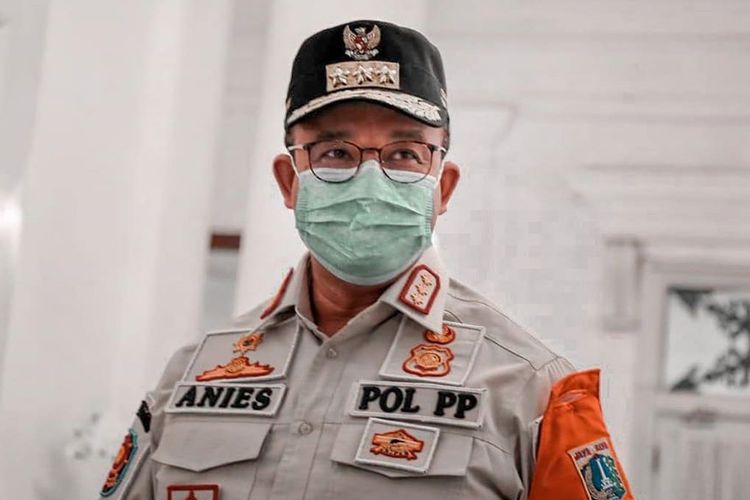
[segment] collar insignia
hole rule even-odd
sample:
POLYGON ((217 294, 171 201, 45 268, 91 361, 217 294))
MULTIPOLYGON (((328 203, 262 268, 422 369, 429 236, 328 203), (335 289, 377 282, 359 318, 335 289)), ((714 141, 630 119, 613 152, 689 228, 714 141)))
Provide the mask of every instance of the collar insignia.
POLYGON ((426 265, 422 264, 413 269, 401 292, 399 299, 402 303, 419 312, 428 315, 436 298, 441 285, 439 276, 426 265))
POLYGON ((343 35, 343 39, 346 49, 345 54, 355 60, 367 60, 377 55, 379 51, 375 48, 380 44, 381 34, 380 30, 377 25, 373 25, 372 29, 368 33, 365 27, 356 27, 353 32, 348 25, 344 28, 343 35))

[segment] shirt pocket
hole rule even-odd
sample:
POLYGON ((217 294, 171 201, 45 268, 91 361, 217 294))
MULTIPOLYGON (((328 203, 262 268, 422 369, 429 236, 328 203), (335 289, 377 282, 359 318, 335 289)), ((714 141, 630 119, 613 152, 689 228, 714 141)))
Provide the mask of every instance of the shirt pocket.
POLYGON ((154 482, 155 500, 168 500, 168 487, 178 485, 218 485, 221 500, 246 500, 253 487, 258 459, 271 428, 271 423, 249 422, 245 420, 193 419, 173 419, 166 425, 158 446, 151 457, 154 462, 154 482))
POLYGON ((385 466, 357 463, 355 457, 365 429, 365 425, 353 424, 341 424, 331 454, 331 460, 338 465, 335 477, 335 489, 337 494, 353 498, 360 494, 365 497, 373 491, 377 491, 393 481, 398 483, 399 496, 405 493, 410 500, 425 499, 446 498, 451 494, 460 494, 463 489, 473 446, 473 437, 469 434, 462 434, 442 427, 436 448, 428 469, 424 472, 408 471, 385 466))

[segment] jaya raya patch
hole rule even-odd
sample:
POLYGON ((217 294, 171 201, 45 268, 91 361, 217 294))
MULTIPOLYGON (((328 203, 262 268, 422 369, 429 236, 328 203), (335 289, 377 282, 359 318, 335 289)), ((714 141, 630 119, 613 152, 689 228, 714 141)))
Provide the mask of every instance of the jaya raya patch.
POLYGON ((621 500, 627 493, 624 483, 617 467, 617 463, 610 444, 606 437, 582 446, 567 451, 574 462, 577 470, 590 500, 621 500))

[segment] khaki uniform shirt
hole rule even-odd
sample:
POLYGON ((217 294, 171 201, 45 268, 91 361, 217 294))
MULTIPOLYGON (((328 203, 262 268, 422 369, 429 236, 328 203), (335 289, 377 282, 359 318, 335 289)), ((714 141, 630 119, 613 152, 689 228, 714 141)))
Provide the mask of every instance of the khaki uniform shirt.
POLYGON ((409 500, 433 500, 437 498, 524 499, 529 492, 534 460, 534 422, 543 412, 553 383, 574 369, 568 361, 555 354, 473 290, 449 278, 435 251, 429 248, 415 266, 384 292, 378 300, 330 338, 318 331, 310 313, 307 255, 292 272, 275 298, 244 315, 230 331, 208 333, 200 344, 183 348, 172 357, 158 386, 141 406, 104 486, 103 497, 136 500, 315 500, 336 498, 377 499, 392 495, 409 500))

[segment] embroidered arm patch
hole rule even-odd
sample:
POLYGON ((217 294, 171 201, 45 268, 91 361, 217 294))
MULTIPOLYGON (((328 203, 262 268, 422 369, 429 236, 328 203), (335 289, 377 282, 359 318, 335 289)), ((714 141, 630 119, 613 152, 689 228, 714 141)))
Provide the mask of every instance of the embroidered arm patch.
POLYGON ((148 396, 139 406, 132 426, 128 429, 116 454, 102 486, 100 493, 100 498, 106 498, 110 500, 124 498, 132 479, 137 475, 142 463, 150 453, 150 441, 151 415, 149 406, 152 402, 148 396))

